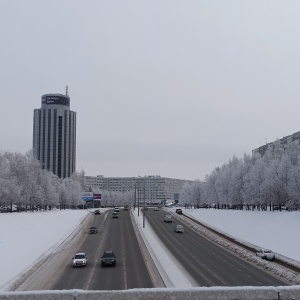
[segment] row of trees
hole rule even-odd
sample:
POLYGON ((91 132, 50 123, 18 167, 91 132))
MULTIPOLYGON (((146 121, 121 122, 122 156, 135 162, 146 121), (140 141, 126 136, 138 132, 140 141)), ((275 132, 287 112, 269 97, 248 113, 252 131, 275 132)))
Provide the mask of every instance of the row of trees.
MULTIPOLYGON (((50 209, 53 207, 59 207, 62 209, 69 207, 73 208, 78 206, 82 206, 86 204, 81 197, 82 193, 89 189, 85 185, 85 176, 84 171, 74 173, 70 178, 61 179, 52 173, 42 168, 40 162, 34 158, 31 150, 25 154, 15 153, 10 152, 0 153, 0 208, 10 208, 11 211, 14 204, 18 209, 31 210, 36 208, 45 209, 50 209)), ((101 190, 95 187, 92 192, 101 194, 101 206, 107 206, 132 205, 134 200, 134 191, 130 191, 123 193, 120 192, 101 190)))
POLYGON ((37 207, 45 209, 48 209, 54 206, 61 206, 59 208, 74 207, 84 203, 80 197, 85 188, 84 172, 73 174, 71 178, 61 179, 53 173, 41 168, 40 162, 34 158, 31 151, 25 154, 8 152, 0 153, 0 206, 11 207, 16 204, 19 208, 32 209, 37 207))
POLYGON ((99 188, 94 188, 91 190, 95 193, 97 193, 101 194, 101 206, 106 207, 126 206, 125 205, 129 206, 133 205, 134 199, 134 190, 125 192, 124 193, 115 191, 102 190, 99 188))
POLYGON ((206 176, 204 183, 197 180, 191 185, 185 185, 180 194, 180 201, 187 204, 199 206, 212 205, 217 205, 225 207, 230 207, 257 206, 264 208, 272 204, 283 205, 292 210, 300 208, 300 148, 299 141, 292 141, 286 144, 282 144, 279 139, 271 146, 267 150, 263 156, 257 153, 250 155, 244 154, 243 158, 238 158, 235 156, 227 163, 217 168, 210 174, 206 176))

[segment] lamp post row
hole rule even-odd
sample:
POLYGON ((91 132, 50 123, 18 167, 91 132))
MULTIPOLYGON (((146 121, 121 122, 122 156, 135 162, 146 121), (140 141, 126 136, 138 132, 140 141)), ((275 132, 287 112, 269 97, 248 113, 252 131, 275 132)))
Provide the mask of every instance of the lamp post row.
MULTIPOLYGON (((141 193, 140 184, 139 180, 136 182, 135 183, 134 203, 134 210, 136 206, 136 202, 137 200, 138 214, 138 218, 139 216, 140 207, 141 193)), ((145 207, 146 209, 145 202, 146 202, 145 195, 145 181, 144 179, 143 194, 143 203, 144 201, 143 208, 143 228, 145 228, 145 217, 146 219, 145 212, 146 212, 145 207)))

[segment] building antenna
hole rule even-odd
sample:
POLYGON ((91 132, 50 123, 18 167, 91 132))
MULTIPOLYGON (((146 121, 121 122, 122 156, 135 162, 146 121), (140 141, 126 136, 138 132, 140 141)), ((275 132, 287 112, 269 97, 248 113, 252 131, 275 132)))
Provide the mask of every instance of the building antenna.
POLYGON ((66 84, 66 96, 68 96, 68 86, 66 84))

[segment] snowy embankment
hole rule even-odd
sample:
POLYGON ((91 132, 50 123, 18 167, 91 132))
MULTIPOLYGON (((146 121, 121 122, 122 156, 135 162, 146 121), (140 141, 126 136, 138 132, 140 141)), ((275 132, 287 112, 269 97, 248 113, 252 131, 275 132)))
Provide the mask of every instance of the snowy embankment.
POLYGON ((287 211, 252 211, 205 209, 183 209, 183 213, 196 219, 216 229, 236 238, 242 241, 250 243, 257 246, 270 249, 279 254, 281 254, 294 260, 300 262, 300 242, 298 238, 300 225, 300 211, 289 212, 287 211))
POLYGON ((54 211, 42 212, 4 213, 0 214, 0 251, 2 259, 0 277, 0 290, 4 290, 19 276, 43 257, 56 250, 67 239, 73 235, 76 229, 89 213, 87 210, 52 210, 54 211))
MULTIPOLYGON (((298 230, 300 223, 300 212, 271 212, 227 210, 203 209, 184 209, 183 212, 187 215, 215 230, 241 243, 254 249, 265 248, 272 249, 275 253, 277 258, 282 260, 293 266, 300 268, 299 249, 300 244, 299 239, 295 238, 298 234, 298 230), (276 233, 282 232, 282 228, 285 228, 287 232, 282 240, 276 233), (290 251, 291 246, 299 251, 290 251), (295 256, 288 258, 287 254, 295 256)), ((231 251, 243 258, 273 273, 286 279, 295 285, 300 285, 300 277, 299 273, 283 267, 273 262, 266 261, 259 258, 253 253, 217 235, 183 216, 177 215, 177 217, 187 224, 191 228, 205 236, 209 239, 231 251)), ((173 214, 176 209, 172 208, 173 214)))

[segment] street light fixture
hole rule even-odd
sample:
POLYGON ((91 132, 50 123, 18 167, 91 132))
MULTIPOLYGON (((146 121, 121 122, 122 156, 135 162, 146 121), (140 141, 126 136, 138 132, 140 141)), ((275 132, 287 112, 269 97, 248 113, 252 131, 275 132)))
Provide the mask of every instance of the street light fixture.
POLYGON ((145 199, 145 177, 144 180, 144 207, 143 212, 144 210, 143 215, 143 228, 145 228, 145 216, 146 212, 145 199))

